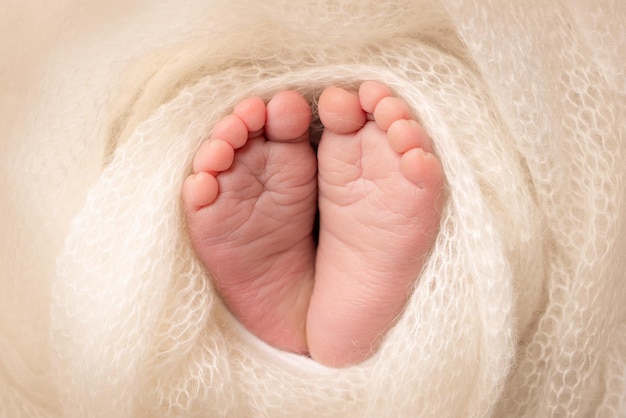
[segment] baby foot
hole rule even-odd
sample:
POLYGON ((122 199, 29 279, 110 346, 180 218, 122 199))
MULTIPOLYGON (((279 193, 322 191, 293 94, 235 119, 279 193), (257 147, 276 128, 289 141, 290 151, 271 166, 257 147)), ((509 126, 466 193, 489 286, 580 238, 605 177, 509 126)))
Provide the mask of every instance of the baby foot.
POLYGON ((311 357, 332 367, 359 363, 372 353, 403 308, 437 234, 442 202, 441 194, 443 179, 440 163, 434 155, 431 141, 423 128, 412 116, 406 103, 393 96, 387 87, 375 82, 364 82, 357 93, 334 87, 325 90, 319 100, 319 116, 325 128, 318 149, 318 177, 320 221, 320 231, 316 265, 316 282, 309 309, 307 331, 311 357))
POLYGON ((201 145, 193 160, 193 173, 185 180, 182 191, 183 206, 191 243, 198 257, 212 277, 215 286, 232 313, 253 333, 266 342, 284 350, 300 353, 306 353, 305 320, 313 283, 315 248, 312 233, 316 210, 316 158, 309 142, 310 107, 303 97, 294 91, 284 91, 275 95, 267 105, 258 97, 245 99, 234 108, 233 113, 220 120, 214 128, 212 138, 201 145))

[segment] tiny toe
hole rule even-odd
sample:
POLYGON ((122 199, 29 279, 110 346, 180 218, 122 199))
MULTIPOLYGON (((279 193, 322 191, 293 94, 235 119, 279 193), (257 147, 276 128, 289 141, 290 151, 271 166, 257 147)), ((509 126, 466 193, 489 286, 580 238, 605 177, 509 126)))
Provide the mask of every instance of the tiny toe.
POLYGON ((390 146, 396 153, 402 154, 413 148, 421 148, 428 152, 432 152, 432 147, 430 139, 423 127, 417 121, 413 120, 400 119, 392 123, 389 127, 387 133, 390 146))
POLYGON ((277 142, 299 141, 304 139, 308 132, 312 117, 312 112, 310 106, 305 98, 297 92, 292 90, 286 90, 278 93, 271 99, 266 108, 265 134, 268 139, 277 142))
POLYGON ((380 83, 373 81, 364 81, 359 88, 359 98, 363 111, 370 113, 374 113, 376 106, 383 98, 392 96, 391 90, 386 86, 380 83))
POLYGON ((374 111, 374 117, 377 124, 380 129, 387 131, 392 123, 401 119, 410 119, 412 118, 410 110, 407 104, 401 99, 394 97, 383 97, 378 103, 374 111))
POLYGON ((413 148, 402 155, 400 162, 400 167, 401 171, 406 178, 421 188, 435 190, 439 190, 442 184, 442 170, 438 159, 433 154, 426 152, 420 148, 413 148))
POLYGON ((224 140, 220 139, 211 139, 204 142, 197 151, 193 161, 193 172, 196 173, 204 172, 209 173, 215 173, 227 170, 232 164, 234 160, 234 150, 233 146, 224 140))
POLYGON ((247 128, 248 132, 253 133, 260 132, 264 127, 266 119, 266 110, 264 101, 259 97, 250 97, 243 100, 234 107, 233 114, 239 117, 243 121, 247 128))
POLYGON ((218 184, 217 180, 213 175, 203 172, 191 175, 185 179, 182 189, 182 199, 186 208, 189 209, 196 210, 212 203, 216 200, 218 193, 218 184))
POLYGON ((364 126, 366 122, 366 115, 361 106, 357 92, 352 92, 333 86, 324 90, 319 99, 318 107, 318 111, 320 119, 325 128, 335 133, 344 134, 355 132, 364 126))
POLYGON ((226 116, 216 123, 215 128, 214 126, 212 137, 214 138, 218 138, 230 144, 232 148, 237 149, 243 146, 247 141, 249 132, 246 125, 242 119, 234 114, 231 114, 226 116))

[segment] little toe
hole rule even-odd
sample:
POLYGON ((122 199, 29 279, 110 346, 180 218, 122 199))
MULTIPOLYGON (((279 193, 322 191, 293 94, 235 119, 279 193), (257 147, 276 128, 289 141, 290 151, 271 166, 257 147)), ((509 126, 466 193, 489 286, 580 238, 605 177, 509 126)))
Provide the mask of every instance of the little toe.
POLYGON ((430 190, 435 192, 441 189, 443 181, 442 170, 439 160, 432 154, 427 152, 420 148, 412 148, 402 155, 400 162, 400 170, 407 179, 421 188, 430 190))
POLYGON ((355 132, 364 126, 366 122, 366 114, 362 109, 358 94, 333 86, 324 90, 319 99, 319 103, 318 111, 320 119, 325 128, 335 133, 344 134, 355 132))
POLYGON ((383 98, 392 96, 391 90, 386 86, 380 83, 373 81, 364 81, 359 88, 359 98, 363 111, 370 113, 374 113, 376 106, 383 98))
POLYGON ((217 199, 218 191, 218 183, 216 178, 210 174, 205 172, 195 173, 186 178, 183 184, 182 191, 182 200, 184 205, 187 210, 197 210, 212 203, 217 199))
POLYGON ((400 119, 391 124, 387 132, 388 140, 391 148, 397 153, 402 154, 413 148, 421 148, 428 152, 432 152, 432 144, 430 138, 421 124, 414 120, 400 119))
POLYGON ((198 173, 203 172, 215 174, 215 173, 227 170, 232 164, 234 160, 234 149, 231 144, 224 140, 220 139, 209 139, 202 144, 196 153, 193 160, 193 172, 198 173))
POLYGON ((301 141, 308 138, 308 132, 312 117, 312 112, 310 106, 304 97, 296 91, 290 90, 286 90, 278 93, 268 102, 266 109, 265 132, 267 139, 276 142, 294 142, 301 141))
POLYGON ((409 107, 403 100, 395 97, 384 97, 379 101, 374 110, 374 116, 376 123, 380 129, 387 131, 393 122, 402 119, 411 119, 412 117, 409 107))

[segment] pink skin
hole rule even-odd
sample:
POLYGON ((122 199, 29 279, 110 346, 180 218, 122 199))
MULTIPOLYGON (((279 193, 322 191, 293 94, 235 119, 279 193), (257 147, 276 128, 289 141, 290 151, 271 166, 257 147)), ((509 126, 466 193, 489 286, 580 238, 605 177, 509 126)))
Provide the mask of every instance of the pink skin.
POLYGON ((357 93, 333 87, 325 90, 319 100, 319 115, 325 128, 318 150, 318 204, 320 212, 320 234, 316 265, 316 280, 308 314, 307 333, 311 356, 324 364, 335 366, 344 366, 361 362, 375 352, 382 338, 401 312, 436 236, 440 217, 442 178, 441 166, 433 154, 431 141, 420 124, 413 119, 408 107, 402 100, 393 97, 385 86, 374 82, 364 82, 357 93))
POLYGON ((247 98, 216 125, 211 139, 202 144, 194 159, 193 172, 183 184, 182 195, 190 238, 197 255, 211 275, 215 286, 234 315, 259 338, 280 349, 310 355, 320 363, 335 367, 343 367, 361 362, 372 354, 401 311, 437 234, 441 206, 442 172, 428 136, 402 100, 393 97, 387 86, 374 82, 364 82, 357 93, 334 87, 325 90, 319 100, 319 114, 325 128, 316 158, 308 142, 308 128, 311 117, 310 107, 300 95, 292 91, 279 92, 266 106, 259 98, 247 98), (312 235, 317 200, 320 212, 320 233, 317 254, 312 235))
POLYGON ((311 110, 304 98, 294 91, 283 91, 275 96, 266 106, 260 98, 248 98, 237 105, 232 113, 218 122, 213 131, 213 138, 201 145, 194 158, 192 175, 183 183, 182 196, 189 235, 195 252, 213 278, 213 282, 232 313, 253 333, 273 346, 296 353, 308 353, 304 321, 312 289, 315 247, 312 235, 316 206, 316 158, 308 140, 308 130, 311 119, 311 110))

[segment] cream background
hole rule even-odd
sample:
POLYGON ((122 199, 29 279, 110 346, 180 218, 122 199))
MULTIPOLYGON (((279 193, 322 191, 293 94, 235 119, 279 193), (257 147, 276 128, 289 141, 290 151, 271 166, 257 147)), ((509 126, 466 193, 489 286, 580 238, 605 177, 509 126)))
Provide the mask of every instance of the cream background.
POLYGON ((5 1, 0 14, 0 326, 0 416, 486 416, 620 416, 626 412, 625 208, 624 204, 626 60, 625 7, 622 1, 523 2, 349 1, 288 2, 124 1, 5 1), (312 99, 325 84, 379 77, 404 96, 433 135, 446 170, 450 197, 442 237, 404 315, 377 357, 356 368, 336 372, 268 348, 246 334, 227 315, 189 253, 178 219, 177 191, 193 151, 216 118, 249 92, 267 95, 286 86, 299 88, 312 99))

